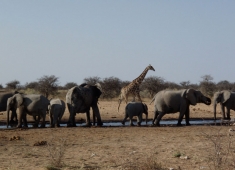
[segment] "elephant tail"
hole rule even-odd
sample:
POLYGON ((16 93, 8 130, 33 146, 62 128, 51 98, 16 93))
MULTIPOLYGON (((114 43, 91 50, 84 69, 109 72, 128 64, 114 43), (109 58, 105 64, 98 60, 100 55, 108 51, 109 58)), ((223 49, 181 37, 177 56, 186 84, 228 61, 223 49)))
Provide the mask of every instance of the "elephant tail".
POLYGON ((155 95, 149 104, 149 105, 155 100, 156 96, 157 95, 155 95))

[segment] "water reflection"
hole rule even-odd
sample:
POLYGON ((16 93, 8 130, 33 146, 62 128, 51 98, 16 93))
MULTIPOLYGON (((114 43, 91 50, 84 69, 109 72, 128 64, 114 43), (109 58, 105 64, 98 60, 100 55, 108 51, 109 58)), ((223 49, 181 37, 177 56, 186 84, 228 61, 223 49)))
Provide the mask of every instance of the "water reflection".
MULTIPOLYGON (((211 125, 215 124, 226 123, 226 121, 224 120, 216 120, 216 122, 212 119, 208 119, 210 120, 191 120, 190 123, 192 125, 211 125)), ((122 122, 105 122, 104 121, 103 126, 110 127, 119 127, 124 126, 120 123, 122 122)), ((171 125, 175 125, 179 122, 176 120, 161 120, 160 123, 160 125, 167 125, 167 126, 171 125)), ((142 122, 143 127, 144 126, 150 126, 152 125, 152 121, 148 121, 147 124, 144 122, 142 122)), ((81 127, 86 125, 86 123, 77 123, 76 126, 81 127)), ((0 125, 0 129, 3 129, 7 128, 6 125, 0 125)), ((67 125, 68 124, 65 123, 61 124, 61 127, 67 127, 67 125)), ((30 128, 34 127, 33 126, 33 124, 29 123, 28 126, 30 128)), ((125 124, 125 126, 129 126, 129 122, 128 120, 125 124)), ((185 120, 183 120, 182 123, 182 125, 186 125, 185 120)), ((48 123, 47 122, 46 127, 48 127, 51 125, 48 123)), ((232 122, 234 122, 235 120, 233 119, 229 121, 232 122)), ((138 122, 134 121, 134 125, 138 124, 136 123, 138 122)), ((13 127, 10 127, 7 129, 11 128, 15 128, 13 127)))

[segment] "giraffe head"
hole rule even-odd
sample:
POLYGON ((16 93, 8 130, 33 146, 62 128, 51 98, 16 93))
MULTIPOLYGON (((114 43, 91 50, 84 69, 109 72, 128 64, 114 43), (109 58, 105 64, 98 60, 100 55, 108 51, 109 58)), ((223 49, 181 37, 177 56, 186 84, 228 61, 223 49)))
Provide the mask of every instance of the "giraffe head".
POLYGON ((155 69, 149 64, 150 65, 146 68, 149 70, 151 70, 155 71, 155 69))

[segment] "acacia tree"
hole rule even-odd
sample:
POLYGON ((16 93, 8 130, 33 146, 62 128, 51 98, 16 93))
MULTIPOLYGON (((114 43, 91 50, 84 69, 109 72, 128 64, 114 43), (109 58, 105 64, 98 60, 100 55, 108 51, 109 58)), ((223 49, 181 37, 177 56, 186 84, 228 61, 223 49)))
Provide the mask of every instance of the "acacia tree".
POLYGON ((232 90, 233 87, 231 86, 233 86, 229 81, 225 80, 218 82, 216 85, 218 91, 225 90, 232 90))
POLYGON ((36 89, 38 85, 38 82, 34 81, 33 82, 27 83, 25 85, 26 90, 27 88, 32 89, 36 89))
POLYGON ((119 93, 121 89, 121 80, 119 78, 115 77, 111 76, 113 77, 104 78, 103 81, 100 82, 103 90, 103 95, 102 93, 103 98, 112 98, 116 97, 119 93))
POLYGON ((166 88, 165 83, 163 78, 155 76, 152 76, 145 78, 142 84, 141 85, 141 89, 143 89, 147 90, 147 91, 150 95, 151 99, 152 98, 154 94, 166 88))
POLYGON ((213 77, 210 75, 205 75, 200 78, 204 79, 199 83, 201 84, 199 84, 201 92, 204 94, 210 96, 208 97, 212 97, 214 92, 216 91, 216 85, 213 81, 212 83, 213 77))
POLYGON ((11 81, 7 83, 6 84, 6 88, 11 89, 17 89, 17 88, 20 84, 21 83, 17 80, 12 80, 14 81, 11 81))
POLYGON ((92 77, 84 78, 84 83, 91 85, 95 85, 96 83, 100 83, 101 82, 101 78, 97 76, 92 77))
POLYGON ((48 98, 49 95, 55 95, 57 93, 58 89, 58 77, 57 77, 53 75, 49 76, 44 76, 38 79, 38 83, 37 90, 46 97, 48 98))
POLYGON ((190 85, 190 81, 184 81, 180 82, 180 84, 182 87, 183 88, 188 89, 190 85))
POLYGON ((165 82, 165 85, 167 89, 172 89, 173 90, 177 89, 177 90, 181 88, 182 87, 178 84, 173 82, 165 82))

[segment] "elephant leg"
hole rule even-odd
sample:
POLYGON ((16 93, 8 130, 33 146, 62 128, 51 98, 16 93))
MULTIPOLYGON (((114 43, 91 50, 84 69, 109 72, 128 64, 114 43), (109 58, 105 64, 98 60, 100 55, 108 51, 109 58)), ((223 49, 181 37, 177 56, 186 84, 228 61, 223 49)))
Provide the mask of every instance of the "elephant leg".
MULTIPOLYGON (((177 126, 182 126, 181 121, 182 123, 183 118, 187 111, 188 109, 189 111, 189 105, 184 105, 182 106, 181 104, 180 111, 180 112, 178 120, 177 126)), ((187 116, 189 116, 188 114, 187 116)))
POLYGON ((61 110, 59 115, 58 116, 57 127, 60 127, 61 120, 64 112, 64 110, 61 110))
POLYGON ((56 112, 56 114, 53 114, 53 124, 51 124, 55 127, 56 125, 56 127, 60 127, 60 123, 59 125, 60 120, 59 115, 60 115, 60 111, 56 112))
POLYGON ((91 126, 90 117, 90 113, 89 109, 86 113, 86 126, 91 126))
POLYGON ((152 125, 154 125, 157 118, 159 114, 158 111, 154 111, 154 115, 152 123, 152 125))
POLYGON ((222 119, 223 119, 227 118, 225 116, 225 107, 221 104, 220 103, 222 115, 222 119))
MULTIPOLYGON (((45 120, 46 118, 46 110, 44 110, 42 114, 42 122, 40 128, 45 128, 46 126, 45 120)), ((39 115, 39 117, 40 117, 40 116, 39 115)))
POLYGON ((35 115, 33 115, 34 122, 33 127, 36 128, 38 127, 39 121, 39 117, 35 115))
POLYGON ((50 116, 50 127, 53 128, 55 127, 55 119, 53 117, 55 116, 51 115, 50 116))
POLYGON ((23 116, 24 112, 23 114, 23 109, 21 108, 19 108, 19 119, 18 123, 17 128, 21 128, 22 126, 22 122, 23 116))
POLYGON ((51 110, 49 112, 50 123, 50 127, 53 128, 54 126, 53 121, 54 123, 53 116, 53 112, 51 107, 51 110))
POLYGON ((133 121, 133 116, 129 116, 130 120, 130 122, 129 126, 134 126, 133 121))
POLYGON ((93 113, 97 119, 97 124, 98 126, 102 126, 103 124, 103 122, 102 122, 100 114, 99 109, 97 105, 97 104, 93 106, 92 107, 93 113))
POLYGON ((96 120, 96 116, 93 110, 93 126, 95 126, 96 120))
MULTIPOLYGON (((190 111, 188 106, 185 113, 186 126, 190 126, 191 124, 189 122, 189 117, 190 111)), ((179 123, 179 122, 178 121, 178 123, 179 123)))
POLYGON ((227 119, 230 120, 230 108, 226 107, 227 113, 226 111, 227 119))
POLYGON ((17 124, 18 122, 16 111, 14 108, 11 112, 12 112, 11 117, 10 124, 17 124), (14 121, 14 119, 15 119, 15 120, 14 121))
POLYGON ((138 117, 137 115, 137 126, 141 126, 142 119, 142 115, 141 113, 138 117))
POLYGON ((75 119, 75 115, 76 113, 73 107, 73 106, 68 105, 67 104, 70 115, 69 118, 67 125, 67 127, 76 127, 75 119))
POLYGON ((25 113, 24 112, 22 116, 24 127, 27 128, 28 128, 27 118, 27 114, 25 113))
POLYGON ((124 118, 122 122, 123 125, 125 125, 125 123, 128 117, 128 114, 126 113, 124 118))
POLYGON ((166 114, 163 112, 159 112, 158 110, 158 116, 157 116, 155 125, 158 126, 160 126, 160 122, 161 118, 166 114))

